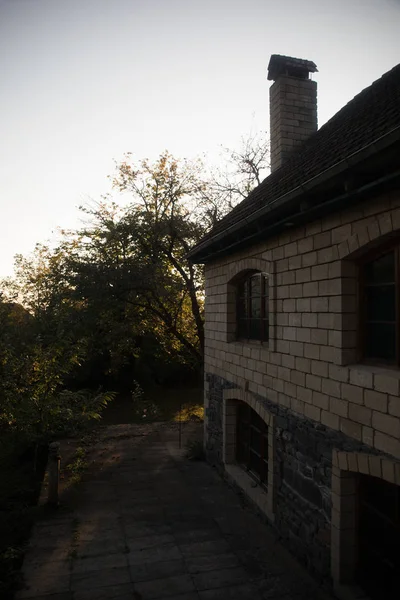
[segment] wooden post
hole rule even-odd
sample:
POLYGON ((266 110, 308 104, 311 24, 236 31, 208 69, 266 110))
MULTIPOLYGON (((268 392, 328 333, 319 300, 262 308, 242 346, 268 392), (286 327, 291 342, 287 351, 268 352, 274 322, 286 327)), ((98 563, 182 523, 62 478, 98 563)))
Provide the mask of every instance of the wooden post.
POLYGON ((182 441, 182 405, 180 402, 179 411, 179 449, 181 449, 182 441))
POLYGON ((54 442, 49 445, 48 468, 48 503, 50 506, 57 507, 59 500, 59 486, 60 464, 60 456, 59 452, 60 448, 60 444, 58 442, 54 442))

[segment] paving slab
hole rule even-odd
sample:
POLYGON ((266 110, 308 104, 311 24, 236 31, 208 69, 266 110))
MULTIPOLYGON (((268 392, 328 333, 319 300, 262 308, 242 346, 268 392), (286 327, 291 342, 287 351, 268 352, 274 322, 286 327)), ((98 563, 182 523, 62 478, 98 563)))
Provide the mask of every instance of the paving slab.
POLYGON ((150 521, 137 521, 133 515, 125 515, 122 521, 122 525, 127 542, 148 536, 155 536, 159 535, 170 534, 172 531, 171 525, 167 523, 163 524, 155 524, 150 521))
POLYGON ((128 567, 127 554, 123 553, 113 554, 109 553, 105 555, 86 557, 82 558, 78 556, 71 563, 71 574, 90 572, 93 571, 101 571, 108 568, 113 568, 128 567))
POLYGON ((189 574, 179 575, 135 584, 135 590, 143 600, 149 600, 158 599, 189 592, 195 592, 196 590, 193 580, 189 574))
POLYGON ((159 562, 171 560, 179 560, 183 557, 179 547, 175 544, 166 544, 166 545, 140 550, 131 551, 128 555, 128 561, 130 565, 134 565, 155 562, 159 562))
POLYGON ((168 534, 156 535, 150 535, 142 537, 134 537, 127 540, 127 545, 130 552, 140 551, 148 548, 152 548, 161 546, 169 544, 174 544, 175 540, 174 536, 169 533, 168 534))
POLYGON ((262 600, 262 598, 258 592, 257 587, 252 584, 243 584, 243 585, 207 590, 199 592, 200 600, 262 600))
POLYGON ((131 583, 130 573, 128 567, 122 567, 120 568, 110 568, 99 570, 76 573, 71 573, 71 582, 70 587, 72 591, 77 592, 89 591, 89 590, 106 588, 113 585, 126 584, 131 583))
POLYGON ((244 568, 235 566, 237 567, 232 568, 220 569, 202 572, 202 573, 192 575, 197 591, 221 588, 245 583, 248 579, 248 575, 244 568))
POLYGON ((74 593, 73 600, 133 600, 134 596, 134 591, 133 584, 128 583, 128 584, 91 589, 74 593))
POLYGON ((228 553, 226 554, 199 556, 186 559, 186 564, 189 572, 194 574, 221 569, 236 567, 241 566, 238 557, 232 553, 228 553))
POLYGON ((87 540, 80 540, 76 546, 76 552, 77 558, 85 559, 91 557, 96 557, 122 554, 129 551, 126 542, 121 535, 121 539, 99 537, 99 538, 87 540))
POLYGON ((35 595, 34 600, 74 600, 73 593, 71 592, 65 592, 67 593, 53 594, 42 596, 36 596, 35 595))
MULTIPOLYGON (((329 598, 280 545, 273 533, 208 464, 185 459, 183 449, 178 447, 178 431, 176 427, 162 424, 112 426, 100 429, 98 438, 86 456, 88 467, 81 482, 73 489, 62 493, 60 510, 48 514, 34 528, 23 566, 24 586, 16 593, 16 600, 300 600, 329 600, 329 598)), ((183 444, 192 435, 198 436, 201 424, 191 425, 183 433, 183 444)))
POLYGON ((228 552, 230 549, 229 543, 221 536, 219 539, 197 542, 186 544, 181 544, 180 548, 182 552, 185 557, 190 558, 196 556, 205 556, 209 555, 214 556, 219 554, 228 552))
POLYGON ((130 566, 131 579, 135 583, 150 581, 187 573, 187 566, 183 560, 169 560, 171 561, 154 562, 130 566))

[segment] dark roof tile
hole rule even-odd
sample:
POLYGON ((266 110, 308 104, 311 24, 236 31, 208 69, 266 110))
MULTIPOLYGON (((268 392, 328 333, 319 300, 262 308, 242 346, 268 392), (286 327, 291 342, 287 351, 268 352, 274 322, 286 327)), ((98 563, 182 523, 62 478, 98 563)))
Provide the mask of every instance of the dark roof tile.
POLYGON ((400 64, 399 64, 357 95, 316 132, 278 169, 270 175, 239 204, 222 219, 215 226, 190 253, 193 257, 197 247, 229 227, 238 223, 243 219, 250 216, 259 209, 310 180, 373 142, 394 129, 400 127, 400 64))

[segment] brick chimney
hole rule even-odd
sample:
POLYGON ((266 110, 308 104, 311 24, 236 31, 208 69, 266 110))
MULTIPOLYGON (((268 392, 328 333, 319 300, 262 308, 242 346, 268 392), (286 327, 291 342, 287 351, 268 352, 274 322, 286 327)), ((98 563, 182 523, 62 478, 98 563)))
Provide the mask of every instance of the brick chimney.
POLYGON ((270 89, 270 126, 271 148, 271 173, 279 168, 292 152, 304 142, 311 134, 317 130, 317 84, 309 78, 311 73, 317 72, 317 68, 314 62, 305 60, 273 54, 270 59, 268 67, 268 80, 274 81, 270 89))

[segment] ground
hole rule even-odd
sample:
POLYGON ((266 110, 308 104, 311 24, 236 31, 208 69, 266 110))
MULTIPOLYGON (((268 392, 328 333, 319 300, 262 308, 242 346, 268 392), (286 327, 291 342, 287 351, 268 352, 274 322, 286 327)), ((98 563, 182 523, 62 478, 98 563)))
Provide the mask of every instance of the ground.
POLYGON ((285 551, 270 530, 206 462, 186 460, 184 444, 200 435, 202 424, 192 423, 183 425, 183 445, 178 447, 178 424, 153 423, 105 426, 93 435, 86 450, 76 449, 70 471, 74 481, 63 480, 60 509, 44 512, 34 529, 23 566, 24 586, 16 595, 16 599, 55 600, 147 600, 155 599, 184 600, 275 600, 307 600, 327 597, 285 551))

